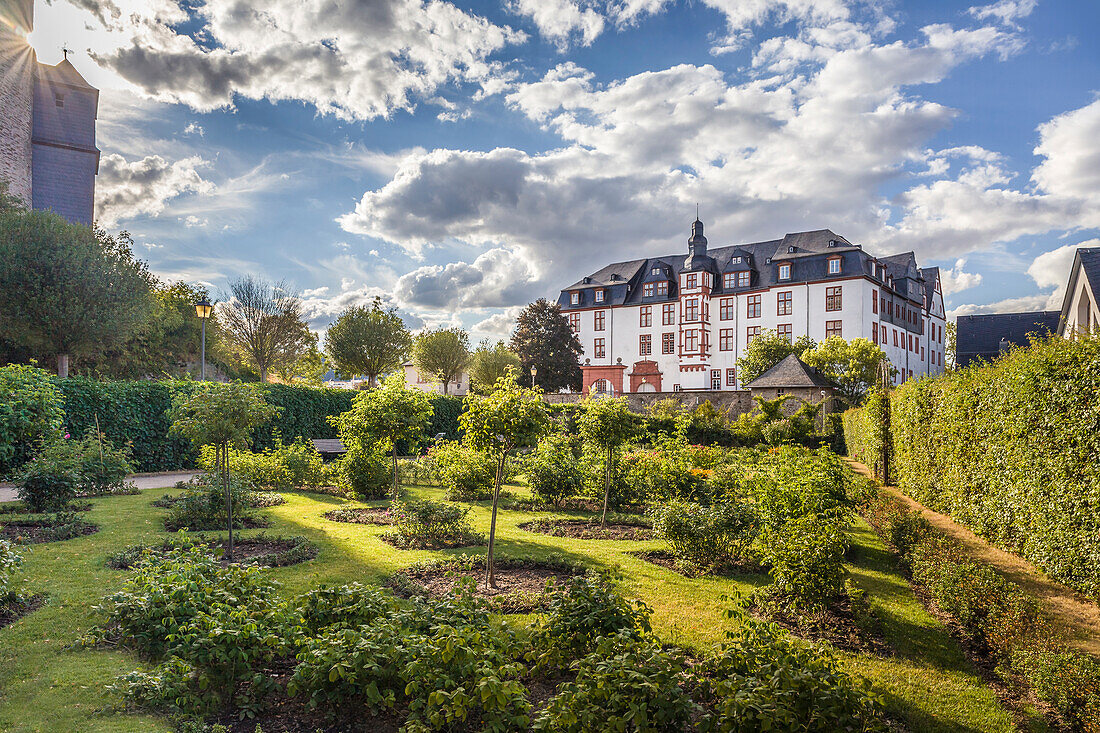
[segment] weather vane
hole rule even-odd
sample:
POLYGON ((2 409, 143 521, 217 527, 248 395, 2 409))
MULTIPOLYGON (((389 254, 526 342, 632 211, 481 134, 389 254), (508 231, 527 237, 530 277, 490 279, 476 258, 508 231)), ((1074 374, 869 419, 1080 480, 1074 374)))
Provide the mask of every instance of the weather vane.
POLYGON ((63 53, 64 59, 67 60, 67 58, 68 54, 73 51, 69 48, 68 48, 67 44, 63 44, 61 49, 63 53))

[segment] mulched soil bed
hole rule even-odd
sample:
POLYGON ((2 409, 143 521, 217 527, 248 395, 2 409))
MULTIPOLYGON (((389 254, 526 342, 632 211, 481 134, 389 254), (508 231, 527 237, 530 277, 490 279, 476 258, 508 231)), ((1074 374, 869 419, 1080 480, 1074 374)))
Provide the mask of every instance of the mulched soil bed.
POLYGON ((0 628, 4 628, 35 611, 43 605, 46 598, 45 594, 38 594, 33 596, 0 602, 0 628))
MULTIPOLYGON (((0 503, 0 516, 10 515, 35 514, 21 501, 0 503)), ((88 501, 72 501, 65 510, 67 512, 86 512, 92 509, 92 502, 88 501)))
POLYGON ((800 617, 783 611, 750 606, 749 611, 756 618, 777 624, 798 637, 812 641, 827 641, 837 648, 850 652, 868 654, 882 657, 893 655, 893 649, 882 637, 874 618, 861 622, 857 617, 848 598, 844 596, 829 603, 824 610, 811 618, 800 617))
MULTIPOLYGON (((283 537, 262 534, 254 537, 235 538, 233 564, 254 564, 270 567, 282 567, 296 564, 315 558, 318 553, 318 546, 303 537, 283 537)), ((109 567, 117 569, 129 569, 136 563, 144 549, 149 549, 153 552, 165 551, 179 544, 170 541, 161 545, 149 547, 135 546, 108 558, 106 563, 109 567)), ((218 553, 223 567, 231 564, 223 555, 229 544, 225 539, 209 539, 201 536, 194 539, 195 543, 209 547, 211 554, 218 553)))
POLYGON ((462 534, 447 538, 429 538, 407 537, 395 532, 386 532, 379 535, 379 539, 399 549, 410 550, 434 550, 451 549, 486 546, 487 542, 485 535, 477 533, 462 534))
MULTIPOLYGON (((572 498, 563 501, 557 508, 561 510, 601 513, 603 509, 602 499, 598 500, 594 499, 572 498)), ((613 508, 614 512, 620 514, 643 515, 646 510, 646 506, 642 504, 636 505, 626 505, 613 508)), ((613 510, 609 508, 609 512, 613 510)))
POLYGON ((598 519, 541 519, 519 524, 519 528, 530 532, 560 537, 589 540, 622 540, 643 541, 653 539, 652 527, 632 523, 608 522, 606 527, 601 527, 598 519))
POLYGON ((323 517, 331 521, 345 523, 382 525, 388 525, 392 523, 393 516, 389 507, 369 507, 364 508, 337 509, 325 513, 323 517))
POLYGON ((686 577, 694 578, 711 576, 724 577, 733 577, 766 574, 765 568, 758 563, 750 561, 728 565, 706 571, 689 567, 682 565, 672 553, 666 550, 646 550, 629 553, 652 564, 663 567, 686 577))
POLYGON ((0 539, 10 540, 16 544, 36 544, 59 541, 90 535, 100 531, 98 525, 80 520, 67 525, 61 525, 51 518, 27 519, 9 520, 0 525, 0 539))
MULTIPOLYGON (((284 504, 286 501, 285 497, 278 493, 270 491, 257 491, 251 493, 249 504, 251 508, 265 508, 284 504)), ((185 495, 164 495, 160 498, 152 502, 152 506, 160 508, 170 508, 181 501, 185 495)))
POLYGON ((504 613, 525 613, 541 610, 545 607, 547 582, 552 579, 560 588, 572 577, 586 571, 583 567, 557 562, 544 562, 529 560, 497 559, 495 570, 496 588, 486 588, 484 581, 485 566, 484 556, 471 559, 430 563, 405 569, 394 574, 387 583, 401 596, 425 595, 435 598, 444 596, 454 588, 459 578, 472 578, 476 584, 474 595, 488 600, 494 609, 504 613))

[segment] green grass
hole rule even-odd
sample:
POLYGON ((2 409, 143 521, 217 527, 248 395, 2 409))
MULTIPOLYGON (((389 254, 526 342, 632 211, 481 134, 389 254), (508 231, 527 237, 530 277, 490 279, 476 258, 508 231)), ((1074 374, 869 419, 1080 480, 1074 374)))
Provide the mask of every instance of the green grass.
MULTIPOLYGON (((26 548, 25 590, 50 594, 46 606, 0 633, 0 731, 168 731, 167 721, 111 709, 116 701, 104 688, 117 676, 141 664, 131 653, 115 650, 67 651, 63 649, 98 620, 92 606, 122 583, 125 573, 104 567, 105 556, 141 541, 156 542, 167 536, 160 523, 166 512, 149 505, 163 492, 151 491, 138 496, 98 498, 87 519, 101 525, 101 532, 84 538, 26 548)), ((974 673, 945 629, 923 609, 876 535, 862 521, 853 527, 852 578, 865 591, 896 656, 844 655, 843 662, 854 673, 865 676, 884 695, 893 714, 906 721, 911 731, 1012 731, 1011 718, 974 673)), ((747 592, 769 580, 764 576, 689 579, 630 555, 630 551, 661 548, 661 542, 595 541, 553 537, 521 531, 517 525, 538 515, 529 512, 500 511, 497 535, 500 555, 542 557, 556 553, 597 566, 616 567, 624 574, 628 593, 645 601, 653 610, 653 626, 664 640, 700 649, 721 641, 730 624, 723 614, 722 595, 747 592)), ((376 539, 384 527, 328 522, 321 514, 349 503, 339 498, 289 491, 286 504, 263 511, 275 519, 269 533, 307 535, 322 547, 317 559, 297 566, 270 570, 290 596, 322 583, 378 582, 397 569, 422 559, 459 553, 464 551, 403 551, 376 539)), ((488 532, 488 503, 475 504, 469 518, 479 530, 488 532)), ((411 494, 441 499, 438 489, 414 488, 411 494)))

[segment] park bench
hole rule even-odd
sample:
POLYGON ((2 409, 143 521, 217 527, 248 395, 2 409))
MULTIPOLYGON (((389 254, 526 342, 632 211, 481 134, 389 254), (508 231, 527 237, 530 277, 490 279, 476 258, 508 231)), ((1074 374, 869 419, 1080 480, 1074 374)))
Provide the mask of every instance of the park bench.
POLYGON ((311 439, 310 441, 315 449, 321 456, 323 461, 331 460, 347 452, 347 449, 340 439, 336 438, 332 439, 311 439))

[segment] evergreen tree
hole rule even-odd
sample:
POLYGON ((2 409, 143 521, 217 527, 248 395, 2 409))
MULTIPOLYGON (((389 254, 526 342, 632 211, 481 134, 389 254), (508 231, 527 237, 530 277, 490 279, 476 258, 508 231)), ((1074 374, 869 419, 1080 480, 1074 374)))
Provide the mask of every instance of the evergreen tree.
POLYGON ((564 388, 580 391, 582 384, 582 377, 579 361, 579 357, 583 350, 559 305, 542 298, 524 308, 517 320, 517 326, 510 343, 511 350, 519 356, 522 365, 521 374, 529 375, 532 367, 536 368, 535 385, 547 392, 557 392, 564 388))

